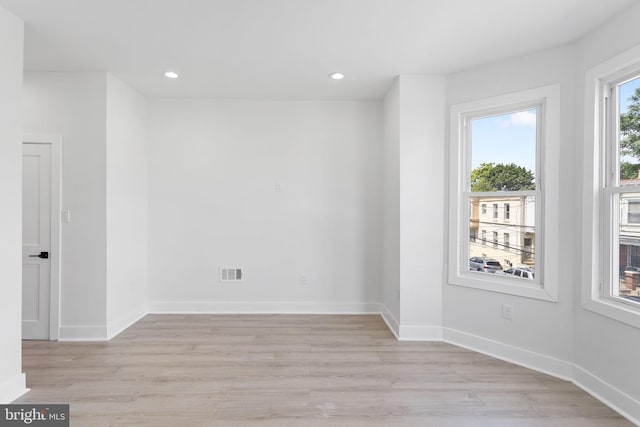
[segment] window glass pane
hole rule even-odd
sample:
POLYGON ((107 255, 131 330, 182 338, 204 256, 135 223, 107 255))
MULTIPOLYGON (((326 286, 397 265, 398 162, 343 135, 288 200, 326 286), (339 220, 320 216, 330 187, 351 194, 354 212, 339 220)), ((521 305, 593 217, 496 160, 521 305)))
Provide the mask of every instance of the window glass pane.
POLYGON ((471 121, 471 192, 510 191, 535 190, 537 109, 530 109, 511 113, 473 119, 471 121))
POLYGON ((636 78, 618 86, 619 96, 620 128, 618 129, 619 141, 619 160, 620 184, 638 184, 640 165, 640 78, 636 78))
POLYGON ((618 288, 613 290, 613 294, 624 298, 631 301, 640 303, 640 193, 624 193, 617 197, 619 206, 618 247, 619 252, 618 263, 618 288))
MULTIPOLYGON (((469 210, 470 214, 469 233, 470 238, 468 259, 478 257, 488 261, 500 263, 501 270, 511 267, 525 267, 535 271, 535 196, 500 196, 469 197, 469 210), (481 207, 483 204, 498 205, 498 221, 494 220, 492 211, 483 211, 481 207), (503 209, 506 204, 509 204, 510 221, 505 222, 503 209), (490 244, 486 244, 488 237, 492 239, 490 244), (474 238, 473 236, 483 236, 480 240, 474 238), (501 233, 503 237, 502 241, 498 238, 501 233)), ((487 269, 470 260, 470 270, 487 272, 487 269)))

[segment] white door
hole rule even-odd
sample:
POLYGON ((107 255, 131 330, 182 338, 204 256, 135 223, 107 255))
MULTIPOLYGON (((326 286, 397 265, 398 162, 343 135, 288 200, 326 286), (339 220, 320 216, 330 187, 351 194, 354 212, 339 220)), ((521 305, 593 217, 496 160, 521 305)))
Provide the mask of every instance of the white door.
POLYGON ((22 235, 23 245, 22 254, 23 258, 22 295, 22 335, 24 339, 49 339, 50 295, 50 277, 51 265, 50 261, 51 239, 51 144, 36 144, 24 143, 23 148, 23 168, 22 209, 23 226, 22 235))

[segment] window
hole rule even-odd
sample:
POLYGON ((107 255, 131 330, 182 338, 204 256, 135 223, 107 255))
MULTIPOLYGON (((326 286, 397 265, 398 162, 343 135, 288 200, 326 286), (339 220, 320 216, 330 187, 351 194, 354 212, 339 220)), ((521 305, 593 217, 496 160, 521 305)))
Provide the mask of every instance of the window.
POLYGON ((640 200, 628 200, 628 204, 627 223, 630 224, 640 224, 640 200))
POLYGON ((558 245, 556 232, 551 236, 544 236, 543 226, 556 226, 558 222, 557 201, 558 189, 545 185, 552 182, 558 187, 558 86, 551 86, 453 106, 451 110, 451 188, 450 207, 449 282, 453 284, 553 301, 557 298, 558 245), (469 259, 484 253, 490 258, 500 260, 504 268, 513 267, 527 268, 535 272, 535 279, 524 283, 513 276, 474 271, 468 268, 469 259), (482 240, 479 245, 470 238, 472 229, 479 230, 482 240), (492 236, 491 249, 486 246, 487 234, 492 236), (488 205, 492 208, 491 217, 486 216, 488 205), (479 209, 484 215, 473 216, 479 209))
POLYGON ((629 245, 627 253, 626 260, 627 265, 635 266, 639 266, 640 264, 640 246, 633 245, 629 245))
POLYGON ((582 270, 582 304, 585 308, 636 327, 640 328, 640 203, 640 140, 640 47, 635 47, 586 72, 585 140, 588 148, 584 154, 585 175, 583 221, 582 264, 589 267, 582 270))
POLYGON ((640 263, 638 263, 637 248, 640 244, 640 181, 638 173, 640 169, 640 135, 640 69, 632 74, 607 82, 604 93, 607 100, 605 107, 605 130, 604 145, 607 171, 604 184, 605 208, 618 213, 610 215, 605 227, 604 234, 612 253, 603 269, 608 272, 606 279, 607 284, 602 296, 618 302, 640 305, 640 263))
MULTIPOLYGON (((464 174, 469 186, 466 198, 471 206, 483 199, 492 209, 492 222, 480 221, 478 226, 492 236, 492 247, 491 258, 499 259, 508 265, 525 266, 536 269, 535 247, 536 225, 536 199, 540 197, 540 192, 536 190, 537 168, 536 158, 538 153, 539 137, 539 124, 542 108, 541 104, 531 104, 522 108, 483 113, 473 113, 466 117, 467 124, 469 164, 464 174), (521 242, 517 250, 510 250, 498 242, 500 233, 513 234, 516 241, 521 242), (518 221, 498 222, 501 216, 506 216, 506 206, 512 207, 519 212, 518 221), (504 207, 504 214, 500 215, 500 207, 504 207)), ((468 248, 469 257, 479 255, 479 249, 471 241, 468 248)), ((474 222, 469 218, 471 227, 474 222)))

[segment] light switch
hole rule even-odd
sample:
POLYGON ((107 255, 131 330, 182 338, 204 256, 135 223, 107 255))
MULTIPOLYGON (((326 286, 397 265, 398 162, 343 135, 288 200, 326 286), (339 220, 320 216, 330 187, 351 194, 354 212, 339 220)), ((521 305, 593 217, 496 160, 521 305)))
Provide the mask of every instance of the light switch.
POLYGON ((61 211, 61 219, 62 223, 70 223, 71 221, 71 215, 70 210, 65 210, 61 211))

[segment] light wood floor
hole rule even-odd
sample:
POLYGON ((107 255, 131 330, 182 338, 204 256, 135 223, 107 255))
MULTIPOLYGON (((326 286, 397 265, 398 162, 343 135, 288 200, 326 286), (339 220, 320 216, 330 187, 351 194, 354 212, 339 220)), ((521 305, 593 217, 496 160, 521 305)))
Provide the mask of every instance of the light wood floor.
POLYGON ((570 383, 444 343, 397 342, 379 316, 307 315, 149 315, 110 342, 90 343, 71 343, 27 341, 23 345, 23 363, 31 391, 16 403, 70 403, 72 426, 332 426, 511 427, 532 426, 613 427, 633 425, 607 407, 570 383))

